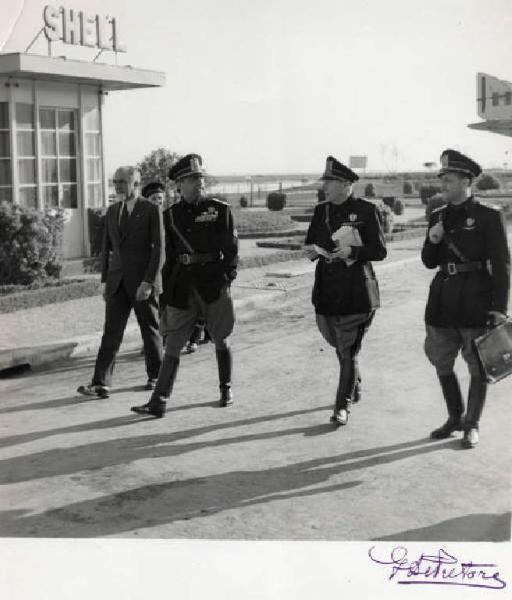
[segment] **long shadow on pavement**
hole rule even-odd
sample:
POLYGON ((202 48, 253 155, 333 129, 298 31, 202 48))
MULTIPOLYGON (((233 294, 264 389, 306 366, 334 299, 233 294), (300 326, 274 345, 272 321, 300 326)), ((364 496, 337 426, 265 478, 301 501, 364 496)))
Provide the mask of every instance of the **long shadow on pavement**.
POLYGON ((375 541, 465 541, 469 542, 476 541, 492 541, 496 542, 511 541, 511 512, 499 514, 471 514, 443 521, 427 527, 412 529, 381 537, 375 538, 375 541))
MULTIPOLYGON (((308 409, 304 409, 285 412, 268 414, 260 416, 198 427, 169 434, 157 434, 126 438, 137 446, 164 443, 168 443, 219 430, 227 429, 273 421, 277 419, 289 418, 312 413, 326 409, 325 405, 308 409)), ((47 430, 26 433, 0 438, 0 448, 29 442, 57 435, 75 433, 136 425, 148 421, 155 421, 153 417, 141 418, 133 414, 125 416, 73 425, 47 430)), ((111 440, 116 443, 122 440, 111 440)), ((109 444, 110 440, 102 443, 109 444)), ((204 406, 203 402, 197 406, 204 406)), ((80 446, 80 448, 87 448, 87 446, 80 446)))
MULTIPOLYGON (((141 528, 165 525, 181 520, 200 518, 226 510, 302 496, 346 490, 363 483, 359 480, 310 489, 303 489, 329 481, 330 477, 396 461, 453 447, 456 440, 433 444, 422 439, 410 442, 316 459, 268 469, 235 471, 208 476, 148 485, 25 517, 26 511, 18 510, 0 512, 0 535, 15 537, 21 536, 56 537, 96 537, 119 534, 141 528), (362 460, 346 462, 364 455, 362 460), (397 446, 410 449, 396 451, 397 446)), ((302 431, 298 429, 253 436, 244 436, 200 444, 190 444, 178 449, 174 446, 168 449, 164 456, 202 447, 282 435, 302 431)), ((293 536, 292 530, 285 537, 293 536)))

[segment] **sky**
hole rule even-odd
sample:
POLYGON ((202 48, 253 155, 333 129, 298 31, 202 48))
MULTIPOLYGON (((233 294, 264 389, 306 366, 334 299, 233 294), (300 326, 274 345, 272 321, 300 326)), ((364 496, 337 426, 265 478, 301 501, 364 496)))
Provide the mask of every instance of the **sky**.
MULTIPOLYGON (((441 151, 449 146, 467 153, 486 168, 512 165, 512 138, 469 129, 466 125, 479 121, 476 110, 476 74, 481 71, 512 82, 512 3, 508 0, 313 0, 196 0, 189 2, 166 0, 63 0, 54 4, 117 17, 128 52, 119 56, 119 63, 166 73, 164 88, 111 92, 105 103, 105 137, 107 169, 109 173, 118 165, 136 163, 154 148, 164 146, 177 153, 200 152, 208 171, 215 175, 262 173, 320 173, 329 153, 346 163, 350 155, 368 155, 368 171, 420 170, 425 161, 438 161, 441 151)), ((42 25, 42 12, 47 0, 2 0, 0 40, 4 52, 24 51, 42 25), (7 31, 16 22, 9 40, 7 31)), ((79 49, 58 43, 55 53, 92 61, 95 49, 79 49)), ((46 44, 41 35, 30 52, 46 54, 46 44)), ((106 52, 100 60, 114 63, 114 54, 106 52)))

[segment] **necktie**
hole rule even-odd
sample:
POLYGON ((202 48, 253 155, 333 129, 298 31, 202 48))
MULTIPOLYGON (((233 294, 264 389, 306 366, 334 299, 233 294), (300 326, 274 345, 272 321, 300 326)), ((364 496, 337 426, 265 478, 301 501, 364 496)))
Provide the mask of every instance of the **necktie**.
POLYGON ((123 204, 121 211, 121 215, 119 223, 119 228, 121 236, 127 235, 126 234, 128 229, 128 225, 129 215, 127 205, 124 201, 123 204))

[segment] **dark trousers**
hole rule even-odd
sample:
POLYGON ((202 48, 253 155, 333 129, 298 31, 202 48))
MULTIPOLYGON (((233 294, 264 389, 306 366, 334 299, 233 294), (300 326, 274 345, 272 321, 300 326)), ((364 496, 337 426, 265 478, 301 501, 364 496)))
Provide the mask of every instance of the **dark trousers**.
POLYGON ((92 384, 110 386, 116 357, 119 350, 130 313, 133 307, 140 329, 144 345, 146 368, 148 378, 157 379, 162 359, 162 342, 159 331, 158 303, 154 296, 142 302, 136 301, 126 290, 122 281, 116 293, 108 297, 106 301, 104 330, 99 351, 98 352, 92 384))

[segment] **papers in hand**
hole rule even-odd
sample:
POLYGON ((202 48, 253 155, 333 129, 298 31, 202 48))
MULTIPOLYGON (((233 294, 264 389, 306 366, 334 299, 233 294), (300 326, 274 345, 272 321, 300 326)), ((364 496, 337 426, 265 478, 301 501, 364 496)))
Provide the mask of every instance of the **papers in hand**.
MULTIPOLYGON (((342 248, 350 246, 361 247, 362 243, 358 230, 354 227, 345 224, 332 234, 331 238, 338 248, 342 248)), ((314 250, 319 255, 329 260, 337 258, 336 253, 330 252, 315 244, 305 246, 306 249, 314 250)), ((343 260, 349 267, 357 261, 357 260, 348 258, 343 260)))

